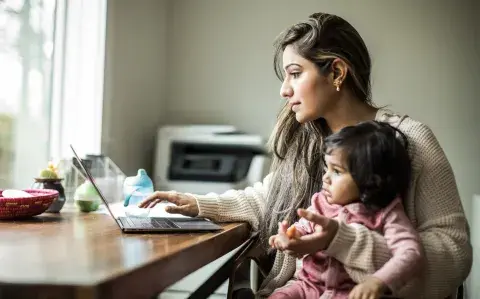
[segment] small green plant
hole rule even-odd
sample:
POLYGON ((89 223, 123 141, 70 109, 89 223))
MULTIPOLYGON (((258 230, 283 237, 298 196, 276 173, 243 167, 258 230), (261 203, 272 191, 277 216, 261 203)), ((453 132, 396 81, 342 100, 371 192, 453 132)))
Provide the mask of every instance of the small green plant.
POLYGON ((57 168, 53 162, 49 162, 47 168, 41 170, 40 174, 40 178, 45 179, 57 179, 58 177, 58 172, 57 168))

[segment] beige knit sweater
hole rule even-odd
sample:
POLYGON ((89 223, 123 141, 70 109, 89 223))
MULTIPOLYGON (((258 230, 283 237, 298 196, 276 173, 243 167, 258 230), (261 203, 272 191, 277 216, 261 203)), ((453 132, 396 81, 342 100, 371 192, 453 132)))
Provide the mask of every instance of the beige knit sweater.
MULTIPOLYGON (((405 286, 395 295, 404 298, 415 298, 442 299, 448 297, 466 278, 472 265, 472 250, 469 237, 469 228, 460 199, 452 168, 432 131, 425 125, 406 116, 399 116, 386 109, 379 109, 376 119, 380 121, 386 121, 402 130, 409 138, 413 172, 410 190, 405 202, 407 214, 419 232, 428 262, 426 269, 420 279, 405 286)), ((372 274, 384 264, 391 256, 383 236, 362 226, 351 226, 340 222, 339 230, 325 253, 341 261, 354 281, 361 282, 368 274, 372 274)), ((230 190, 222 194, 195 195, 199 208, 199 215, 219 222, 248 221, 254 229, 258 228, 260 215, 265 213, 265 200, 271 176, 269 174, 263 181, 243 190, 230 190)), ((296 269, 296 258, 278 252, 272 269, 258 292, 258 297, 267 296, 275 289, 284 285, 292 278, 296 269)))

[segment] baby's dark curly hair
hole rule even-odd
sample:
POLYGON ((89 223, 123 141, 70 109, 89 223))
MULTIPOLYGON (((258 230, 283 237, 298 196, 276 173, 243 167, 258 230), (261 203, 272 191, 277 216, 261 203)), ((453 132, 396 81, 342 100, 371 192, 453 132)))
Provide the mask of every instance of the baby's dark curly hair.
POLYGON ((326 138, 324 144, 324 154, 330 154, 334 150, 339 149, 344 157, 347 168, 356 184, 359 190, 360 196, 359 200, 369 207, 374 208, 383 208, 387 206, 398 196, 405 197, 409 186, 411 174, 411 162, 407 151, 408 141, 405 135, 398 129, 386 123, 377 121, 366 121, 353 126, 346 127, 326 138))

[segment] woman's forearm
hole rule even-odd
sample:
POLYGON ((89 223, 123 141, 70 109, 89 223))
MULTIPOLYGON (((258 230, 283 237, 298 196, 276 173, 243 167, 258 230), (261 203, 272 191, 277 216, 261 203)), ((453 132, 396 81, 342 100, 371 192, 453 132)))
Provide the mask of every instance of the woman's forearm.
POLYGON ((199 217, 207 218, 216 221, 221 222, 244 221, 249 222, 254 230, 258 230, 259 220, 264 212, 264 208, 266 200, 266 195, 271 175, 267 175, 262 182, 258 182, 251 187, 240 190, 230 190, 221 194, 211 193, 204 195, 189 194, 196 198, 199 211, 199 217))

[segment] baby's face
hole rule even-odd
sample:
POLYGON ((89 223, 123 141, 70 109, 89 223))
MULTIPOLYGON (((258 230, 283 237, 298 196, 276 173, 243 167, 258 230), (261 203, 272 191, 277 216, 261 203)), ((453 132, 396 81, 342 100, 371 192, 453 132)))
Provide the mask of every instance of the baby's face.
POLYGON ((346 166, 345 160, 342 156, 342 152, 339 150, 333 150, 329 155, 325 155, 326 168, 325 173, 322 179, 323 181, 322 191, 325 195, 327 201, 331 204, 345 205, 351 203, 359 198, 359 193, 358 188, 346 166))

